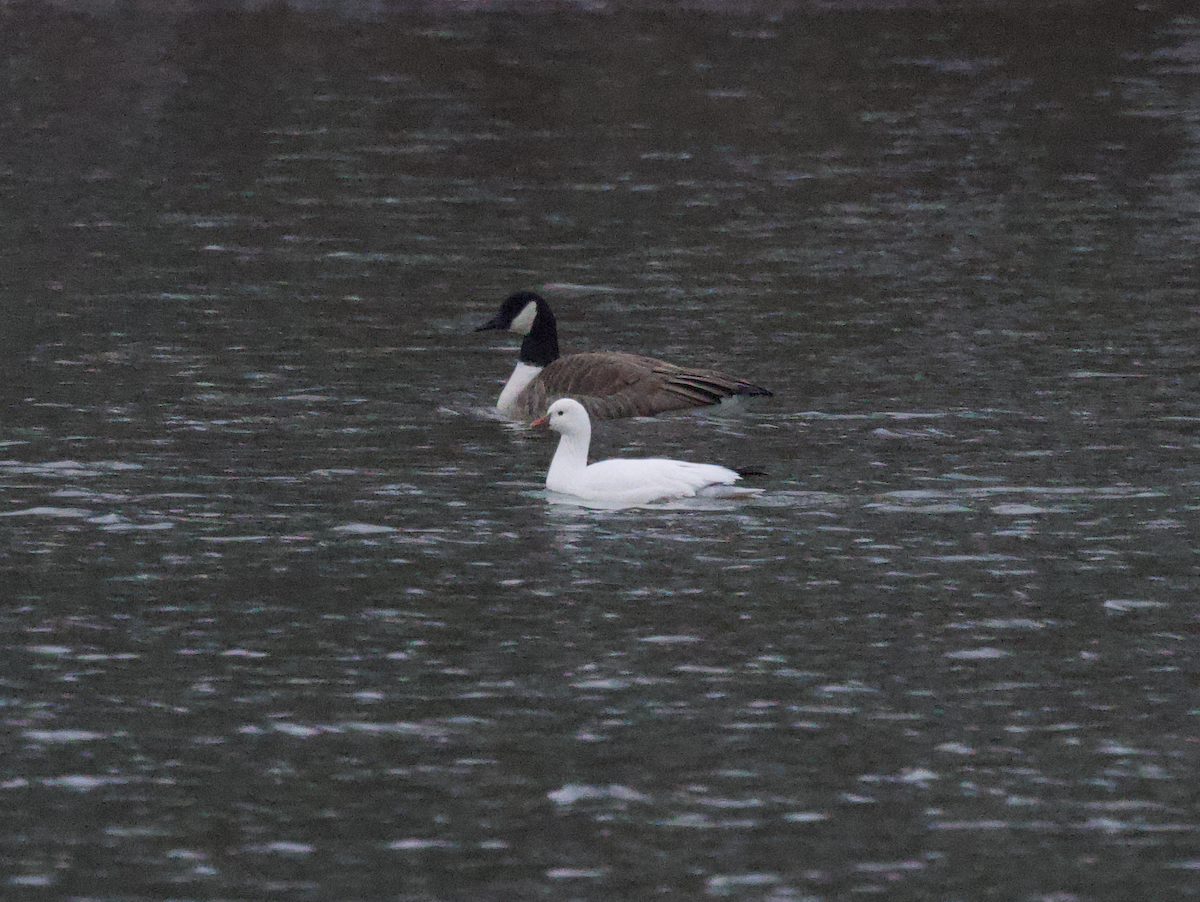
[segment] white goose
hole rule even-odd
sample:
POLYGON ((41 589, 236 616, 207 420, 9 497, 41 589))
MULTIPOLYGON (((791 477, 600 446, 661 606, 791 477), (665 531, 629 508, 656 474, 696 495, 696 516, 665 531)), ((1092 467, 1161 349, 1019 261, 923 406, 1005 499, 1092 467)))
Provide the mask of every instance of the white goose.
POLYGON ((608 418, 643 416, 715 404, 735 396, 771 395, 770 390, 710 369, 687 369, 653 358, 620 352, 586 352, 560 357, 555 318, 546 301, 535 292, 515 292, 505 300, 496 316, 475 331, 508 330, 524 336, 517 364, 496 404, 500 411, 509 418, 526 421, 544 415, 550 402, 565 395, 579 400, 593 417, 608 418))
POLYGON ((627 505, 635 505, 701 495, 722 497, 759 494, 759 489, 728 490, 742 476, 737 471, 720 466, 667 459, 610 459, 588 465, 587 461, 592 427, 586 409, 576 399, 564 398, 553 402, 545 416, 531 423, 533 427, 547 426, 562 435, 547 474, 546 485, 549 490, 587 500, 627 505))

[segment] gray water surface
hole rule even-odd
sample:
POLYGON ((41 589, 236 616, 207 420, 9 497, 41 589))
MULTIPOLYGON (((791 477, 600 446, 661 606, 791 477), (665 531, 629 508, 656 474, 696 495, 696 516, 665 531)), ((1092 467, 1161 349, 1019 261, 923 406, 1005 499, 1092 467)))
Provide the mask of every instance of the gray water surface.
POLYGON ((87 19, 14 5, 0 12, 10 91, 0 116, 3 404, 0 422, 1 872, 4 899, 436 900, 887 899, 1123 902, 1200 896, 1197 506, 1200 26, 1166 14, 717 16, 698 13, 348 19, 280 12, 87 19), (554 442, 490 410, 517 356, 513 339, 474 331, 513 289, 541 289, 557 311, 563 351, 617 347, 731 372, 776 390, 748 410, 610 422, 598 427, 593 455, 668 456, 762 469, 760 499, 603 512, 549 502, 542 485, 554 442))

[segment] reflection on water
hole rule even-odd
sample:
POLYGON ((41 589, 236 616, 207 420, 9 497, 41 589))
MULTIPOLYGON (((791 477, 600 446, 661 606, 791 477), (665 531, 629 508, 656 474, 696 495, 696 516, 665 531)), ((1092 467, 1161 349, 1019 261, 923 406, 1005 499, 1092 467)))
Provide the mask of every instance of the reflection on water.
POLYGON ((457 900, 678 898, 835 899, 866 892, 911 897, 1111 900, 1190 897, 1200 863, 1196 816, 1196 506, 1196 24, 1153 11, 1030 22, 1000 15, 753 17, 576 14, 347 20, 282 12, 89 19, 17 6, 0 12, 10 82, 2 188, 15 214, 0 222, 5 320, 0 438, 0 560, 6 828, 0 835, 6 896, 457 900), (605 511, 550 503, 542 486, 554 441, 488 414, 513 355, 471 330, 510 290, 540 286, 552 297, 564 350, 620 347, 749 374, 777 391, 747 412, 606 423, 596 431, 593 456, 669 456, 762 468, 766 493, 749 501, 605 511))

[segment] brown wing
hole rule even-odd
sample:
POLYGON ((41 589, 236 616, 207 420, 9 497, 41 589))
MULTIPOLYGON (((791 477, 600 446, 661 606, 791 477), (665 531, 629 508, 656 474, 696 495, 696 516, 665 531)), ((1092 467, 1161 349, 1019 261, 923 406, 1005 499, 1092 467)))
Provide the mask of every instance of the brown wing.
POLYGON ((544 414, 549 404, 561 397, 571 397, 581 402, 593 418, 612 418, 655 415, 659 413, 715 404, 733 395, 771 395, 767 389, 713 370, 686 369, 657 359, 619 352, 592 352, 570 355, 550 363, 521 395, 517 403, 527 420, 544 414))

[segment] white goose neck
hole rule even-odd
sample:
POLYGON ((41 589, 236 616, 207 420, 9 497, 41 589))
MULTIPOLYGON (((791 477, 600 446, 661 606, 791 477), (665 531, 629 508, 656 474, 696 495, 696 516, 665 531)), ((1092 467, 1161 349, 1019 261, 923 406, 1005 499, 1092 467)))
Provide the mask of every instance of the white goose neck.
POLYGON ((570 492, 573 485, 583 474, 586 469, 590 442, 590 424, 584 423, 582 430, 562 434, 547 474, 547 487, 555 491, 570 492))

